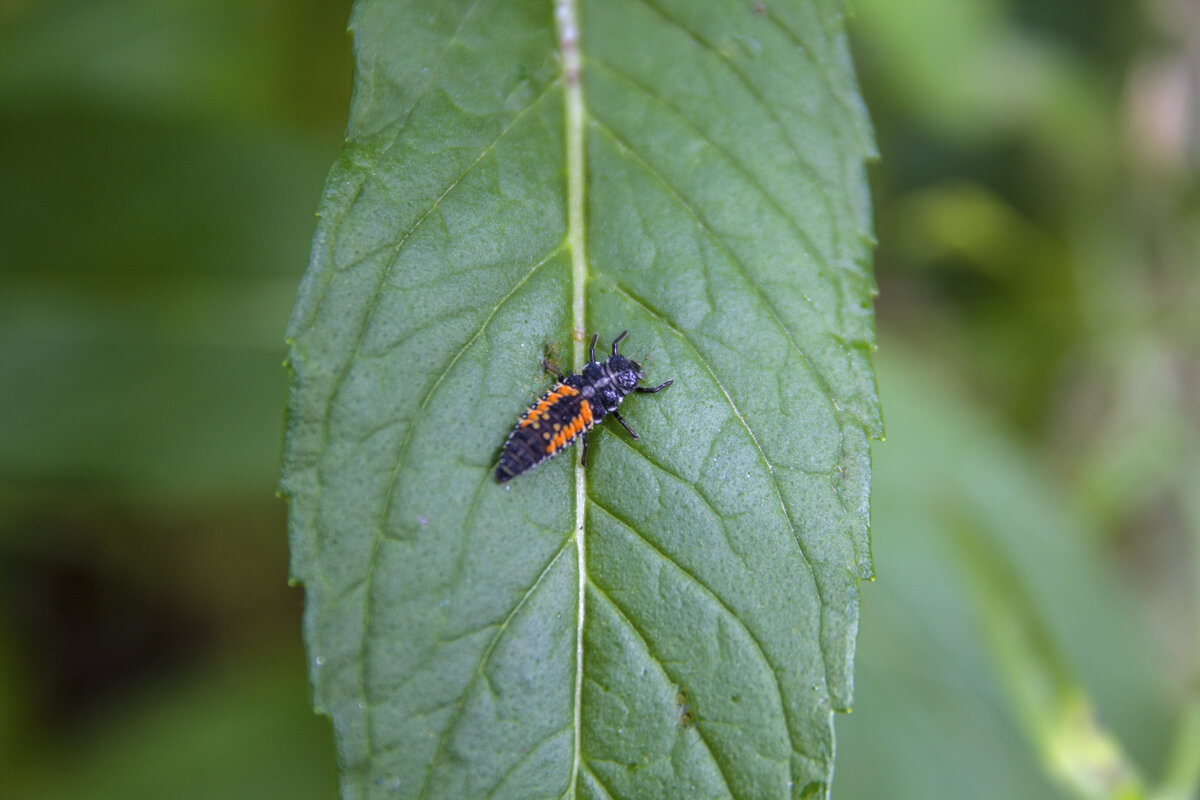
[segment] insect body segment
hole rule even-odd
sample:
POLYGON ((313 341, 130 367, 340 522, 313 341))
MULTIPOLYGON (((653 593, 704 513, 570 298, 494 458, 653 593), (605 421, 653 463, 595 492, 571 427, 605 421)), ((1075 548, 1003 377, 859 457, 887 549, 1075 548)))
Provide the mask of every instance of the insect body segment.
POLYGON ((553 407, 571 397, 578 395, 578 390, 567 384, 561 382, 555 387, 522 417, 519 423, 519 428, 534 424, 539 419, 543 417, 553 407))
POLYGON ((586 465, 587 432, 611 413, 634 438, 638 438, 616 410, 623 398, 632 392, 651 393, 660 391, 674 382, 669 380, 654 388, 639 387, 639 382, 644 379, 640 365, 617 352, 618 344, 628 335, 625 331, 613 341, 611 357, 602 362, 596 361, 595 350, 598 334, 592 337, 588 363, 580 374, 561 377, 556 385, 522 415, 504 445, 495 474, 498 481, 505 482, 557 454, 577 440, 583 440, 582 464, 586 465))

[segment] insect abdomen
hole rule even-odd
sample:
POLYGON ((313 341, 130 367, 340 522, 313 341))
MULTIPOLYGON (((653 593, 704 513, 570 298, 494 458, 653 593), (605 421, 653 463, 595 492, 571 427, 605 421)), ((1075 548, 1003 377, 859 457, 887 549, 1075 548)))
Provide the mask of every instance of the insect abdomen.
POLYGON ((562 451, 594 426, 604 414, 603 410, 598 411, 588 400, 581 397, 578 388, 561 381, 520 418, 504 445, 495 475, 498 481, 505 482, 562 451))

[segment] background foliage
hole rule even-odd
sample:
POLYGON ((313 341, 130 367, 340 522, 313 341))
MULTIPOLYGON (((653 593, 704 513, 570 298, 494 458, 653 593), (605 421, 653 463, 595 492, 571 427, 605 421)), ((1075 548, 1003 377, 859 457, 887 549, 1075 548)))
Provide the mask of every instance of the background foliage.
MULTIPOLYGON (((874 553, 879 580, 864 588, 855 713, 840 720, 836 797, 1100 797, 1150 784, 1177 798, 1195 791, 1189 748, 1176 731, 1195 707, 1200 556, 1200 401, 1198 123, 1195 5, 1181 1, 1077 4, 1028 0, 856 0, 850 33, 883 158, 873 169, 879 251, 880 385, 889 440, 875 448, 874 553)), ((209 0, 181 2, 51 0, 0 4, 0 409, 8 420, 0 440, 0 767, 9 797, 333 797, 329 726, 311 714, 299 630, 300 591, 287 589, 283 504, 272 499, 284 387, 282 331, 306 257, 320 185, 340 143, 349 86, 348 3, 209 0)))

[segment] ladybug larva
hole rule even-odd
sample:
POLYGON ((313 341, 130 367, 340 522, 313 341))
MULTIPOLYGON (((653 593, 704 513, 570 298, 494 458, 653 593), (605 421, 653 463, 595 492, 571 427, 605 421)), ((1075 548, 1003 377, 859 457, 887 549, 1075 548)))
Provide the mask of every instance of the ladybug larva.
POLYGON ((589 351, 589 361, 580 374, 560 375, 556 384, 521 416, 504 444, 495 473, 497 481, 503 483, 556 455, 577 440, 582 440, 581 464, 586 466, 587 432, 609 415, 613 416, 635 440, 638 436, 618 413, 618 405, 630 393, 656 393, 671 385, 672 379, 652 388, 638 386, 644 378, 640 364, 618 354, 618 345, 629 333, 625 330, 613 342, 611 356, 602 362, 597 361, 595 353, 598 334, 592 336, 589 351))

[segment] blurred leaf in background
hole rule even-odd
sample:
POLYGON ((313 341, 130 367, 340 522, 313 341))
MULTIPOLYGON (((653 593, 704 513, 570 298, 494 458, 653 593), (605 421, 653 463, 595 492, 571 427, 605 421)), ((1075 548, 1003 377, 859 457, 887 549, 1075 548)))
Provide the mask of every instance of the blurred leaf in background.
MULTIPOLYGON (((1049 640, 1037 644, 1062 652, 1068 676, 1055 674, 1056 685, 1038 697, 1039 724, 1063 710, 1055 705, 1081 685, 1097 697, 1099 714, 1153 776, 1159 773, 1168 730, 1167 689, 1123 587, 1095 540, 1065 504, 1047 470, 950 386, 938 369, 894 342, 880 372, 880 386, 888 400, 888 440, 875 453, 875 559, 889 565, 889 575, 864 588, 854 713, 839 722, 838 798, 1052 798, 1065 796, 1039 767, 1037 750, 1023 739, 1021 711, 1006 690, 1007 675, 994 658, 1025 658, 1017 642, 994 642, 983 632, 998 623, 1020 626, 1030 620, 1004 621, 996 614, 1019 614, 1022 598, 1034 609, 1033 622, 1049 630, 1049 640), (1000 572, 998 609, 981 601, 995 572, 1000 572)), ((1016 666, 1023 678, 1058 656, 1043 649, 1016 666)))
POLYGON ((1200 252, 1200 6, 1192 2, 1093 3, 981 0, 975 2, 856 0, 853 25, 864 91, 878 131, 882 160, 873 175, 877 207, 881 385, 890 440, 877 448, 873 537, 880 585, 865 590, 856 714, 843 724, 838 787, 850 796, 968 796, 1193 797, 1197 790, 1197 579, 1200 575, 1200 327, 1196 322, 1200 252))
POLYGON ((0 3, 0 411, 7 421, 0 445, 0 757, 6 796, 329 797, 334 787, 327 725, 312 716, 298 636, 300 596, 286 587, 284 508, 273 496, 285 385, 282 334, 312 232, 316 197, 341 136, 349 85, 347 3, 220 0, 84 2, 0 3))

